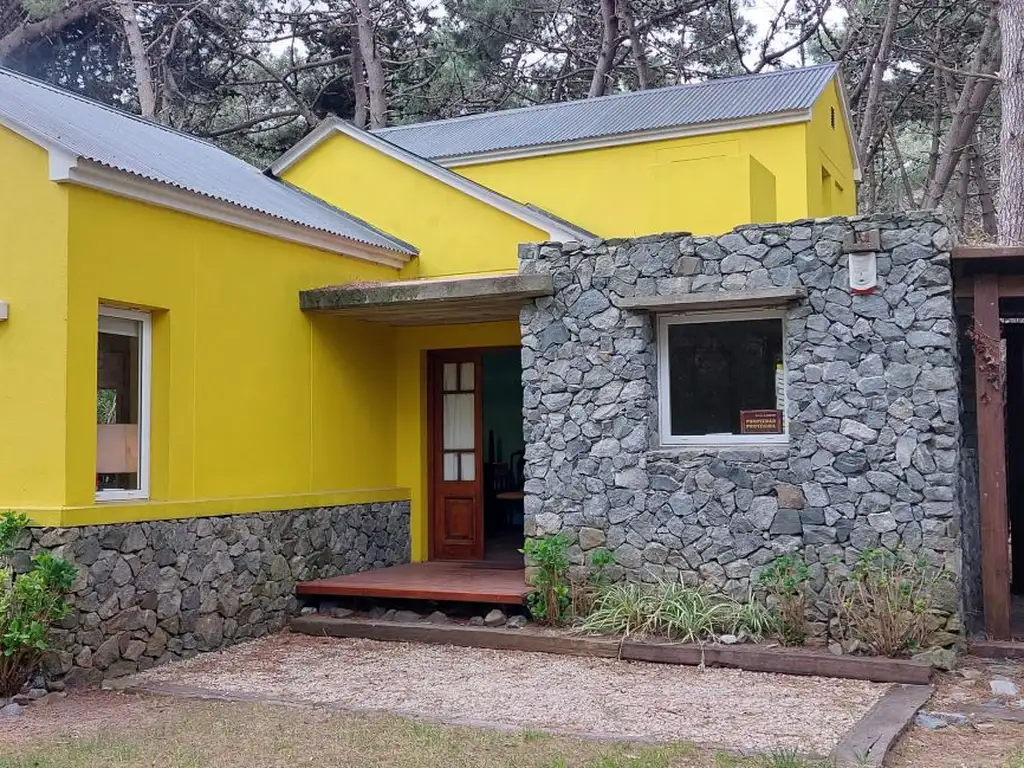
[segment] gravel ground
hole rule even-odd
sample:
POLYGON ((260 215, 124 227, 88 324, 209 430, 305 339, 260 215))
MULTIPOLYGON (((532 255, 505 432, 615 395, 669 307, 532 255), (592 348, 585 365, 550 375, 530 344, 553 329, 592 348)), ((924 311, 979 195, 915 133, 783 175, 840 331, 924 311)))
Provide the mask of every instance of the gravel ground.
POLYGON ((825 678, 806 678, 720 669, 705 669, 542 654, 412 644, 320 638, 283 634, 140 674, 130 682, 172 684, 249 697, 307 702, 358 711, 384 711, 445 722, 538 729, 603 737, 656 741, 686 741, 734 750, 796 749, 825 755, 886 690, 886 685, 825 678))

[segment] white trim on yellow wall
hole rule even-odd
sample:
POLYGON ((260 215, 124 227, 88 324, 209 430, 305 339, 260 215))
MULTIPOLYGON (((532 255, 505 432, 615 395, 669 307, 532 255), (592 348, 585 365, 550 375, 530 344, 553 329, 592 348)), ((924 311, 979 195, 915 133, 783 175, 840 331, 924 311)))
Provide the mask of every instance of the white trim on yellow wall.
POLYGON ((75 156, 26 125, 7 118, 0 118, 0 124, 48 152, 50 180, 60 184, 69 183, 189 214, 288 241, 398 269, 408 263, 414 255, 376 247, 352 239, 307 227, 233 204, 139 176, 75 156))
POLYGON ((556 143, 441 158, 434 161, 447 168, 451 168, 526 158, 591 150, 603 148, 704 135, 809 122, 812 116, 811 109, 801 109, 755 117, 642 131, 556 143))
POLYGON ((269 169, 273 175, 279 176, 314 149, 335 132, 345 135, 433 178, 544 232, 551 240, 562 241, 591 240, 596 238, 590 233, 529 206, 507 197, 383 139, 340 119, 334 118, 323 121, 310 133, 276 160, 269 169))

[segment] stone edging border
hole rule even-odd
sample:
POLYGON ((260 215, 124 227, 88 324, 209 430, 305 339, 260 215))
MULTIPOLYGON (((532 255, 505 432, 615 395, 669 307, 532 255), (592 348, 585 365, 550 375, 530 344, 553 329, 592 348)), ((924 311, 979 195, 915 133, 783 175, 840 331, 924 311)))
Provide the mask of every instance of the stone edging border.
POLYGON ((602 638, 537 633, 528 630, 335 618, 319 616, 303 616, 291 620, 291 631, 307 635, 435 644, 609 658, 660 663, 731 667, 749 671, 866 680, 874 682, 926 685, 931 682, 932 670, 930 665, 909 660, 871 657, 839 656, 805 650, 736 645, 732 646, 647 642, 602 638))

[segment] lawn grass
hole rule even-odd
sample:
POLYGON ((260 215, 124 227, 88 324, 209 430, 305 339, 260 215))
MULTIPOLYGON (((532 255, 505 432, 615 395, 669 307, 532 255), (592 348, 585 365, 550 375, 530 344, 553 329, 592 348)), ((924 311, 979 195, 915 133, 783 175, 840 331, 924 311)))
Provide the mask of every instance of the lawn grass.
POLYGON ((159 766, 163 768, 275 768, 279 766, 356 766, 363 768, 659 768, 770 768, 759 759, 737 758, 683 744, 656 747, 555 736, 532 730, 505 732, 475 728, 434 725, 389 715, 363 715, 269 705, 179 701, 161 711, 159 717, 146 718, 130 727, 119 727, 115 721, 97 731, 72 738, 55 734, 5 746, 0 732, 0 768, 126 768, 159 766))

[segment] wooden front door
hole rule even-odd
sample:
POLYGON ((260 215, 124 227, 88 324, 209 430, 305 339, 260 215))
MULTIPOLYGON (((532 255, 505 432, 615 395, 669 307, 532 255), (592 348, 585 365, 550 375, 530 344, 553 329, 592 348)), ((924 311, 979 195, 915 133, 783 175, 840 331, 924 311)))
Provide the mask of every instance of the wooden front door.
POLYGON ((483 507, 483 481, 481 358, 478 350, 453 350, 431 353, 429 358, 428 395, 430 498, 430 558, 440 560, 482 560, 484 552, 483 507))

